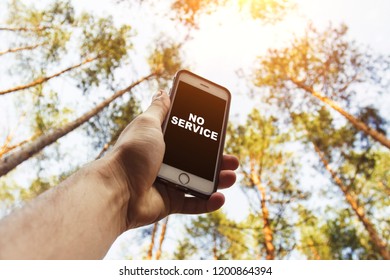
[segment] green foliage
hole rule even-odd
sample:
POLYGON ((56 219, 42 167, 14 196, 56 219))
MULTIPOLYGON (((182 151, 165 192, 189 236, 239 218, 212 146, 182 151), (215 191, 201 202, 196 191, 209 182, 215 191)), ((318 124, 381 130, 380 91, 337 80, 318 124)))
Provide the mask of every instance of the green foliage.
POLYGON ((39 10, 33 5, 27 6, 20 1, 16 0, 11 3, 8 13, 9 17, 7 21, 14 33, 14 43, 19 46, 34 45, 39 45, 40 47, 29 52, 20 53, 17 62, 19 63, 18 74, 25 73, 27 80, 37 79, 43 71, 47 73, 52 66, 60 64, 64 68, 72 65, 61 63, 63 58, 71 53, 73 57, 70 61, 74 60, 75 55, 80 57, 80 62, 90 59, 89 66, 72 75, 79 87, 86 91, 93 86, 98 86, 102 83, 113 82, 113 73, 127 56, 128 52, 132 47, 130 41, 131 35, 131 27, 127 25, 116 26, 112 17, 100 18, 88 13, 83 13, 79 16, 75 16, 74 8, 69 1, 53 1, 46 9, 39 10), (75 47, 73 42, 77 42, 75 47))
POLYGON ((287 0, 275 0, 271 1, 263 0, 239 0, 239 5, 243 10, 248 9, 253 19, 259 19, 267 23, 271 23, 273 24, 277 22, 282 20, 287 14, 289 12, 294 9, 296 5, 293 1, 287 0))
POLYGON ((325 232, 323 231, 324 227, 321 227, 322 217, 317 216, 307 209, 301 206, 298 207, 299 217, 298 226, 300 238, 298 249, 300 251, 309 259, 333 259, 330 247, 328 243, 328 239, 325 232))
POLYGON ((390 153, 371 149, 362 152, 352 151, 347 154, 339 169, 340 175, 345 183, 358 197, 361 204, 365 206, 367 214, 376 225, 381 235, 386 234, 387 228, 384 224, 382 227, 380 222, 381 218, 385 224, 390 225, 390 220, 388 217, 388 210, 390 206, 389 190, 390 174, 386 166, 385 160, 390 158, 390 153))
MULTIPOLYGON (((321 107, 319 111, 313 114, 299 113, 301 114, 292 114, 293 122, 297 130, 303 132, 302 141, 310 146, 313 144, 321 150, 330 162, 339 162, 339 168, 340 174, 346 184, 352 187, 362 180, 367 183, 371 179, 371 175, 374 171, 376 167, 376 163, 379 159, 388 154, 386 151, 383 152, 372 149, 372 143, 369 142, 365 145, 361 146, 361 133, 354 128, 350 123, 337 127, 333 118, 330 113, 325 107, 321 107)), ((372 117, 376 119, 378 127, 382 126, 378 116, 374 115, 372 117)))
MULTIPOLYGON (((373 129, 384 135, 386 135, 386 129, 387 121, 381 116, 379 111, 375 108, 372 106, 367 106, 360 108, 358 115, 358 119, 366 124, 373 129)), ((357 140, 362 147, 363 149, 368 148, 371 144, 372 146, 371 140, 368 135, 362 132, 356 132, 358 133, 357 140)))
MULTIPOLYGON (((244 221, 239 225, 248 232, 246 236, 246 244, 250 245, 247 251, 251 253, 251 259, 264 259, 267 253, 264 243, 265 244, 264 224, 262 219, 262 215, 260 211, 255 212, 253 211, 248 214, 248 215, 244 221)), ((273 244, 276 249, 276 259, 282 259, 286 257, 290 252, 294 246, 295 242, 294 234, 292 225, 287 223, 287 222, 283 217, 283 213, 280 213, 280 215, 272 215, 270 218, 271 227, 273 231, 273 244)), ((269 207, 274 208, 271 202, 269 207)))
POLYGON ((191 258, 197 251, 197 247, 191 242, 189 238, 184 238, 183 240, 179 240, 177 247, 174 253, 173 259, 180 260, 186 260, 191 258))
POLYGON ((254 188, 253 183, 249 179, 250 172, 255 171, 262 179, 262 183, 271 189, 271 191, 278 189, 287 193, 291 192, 291 188, 298 183, 296 178, 294 179, 298 164, 294 161, 293 154, 287 150, 285 145, 289 140, 290 136, 289 132, 282 133, 278 128, 276 118, 272 117, 267 118, 261 115, 257 109, 254 109, 249 115, 245 125, 239 125, 235 127, 230 124, 228 130, 226 149, 227 152, 238 156, 241 164, 241 168, 244 176, 243 186, 254 188))
POLYGON ((32 199, 44 192, 55 186, 59 183, 59 178, 57 177, 52 177, 50 178, 44 178, 46 179, 38 178, 33 181, 28 189, 21 189, 20 193, 20 197, 23 201, 27 201, 32 199))
POLYGON ((326 260, 335 259, 377 259, 381 256, 376 253, 366 233, 359 228, 358 222, 347 209, 336 210, 328 208, 326 212, 328 219, 323 219, 323 215, 318 216, 307 210, 301 211, 300 231, 301 241, 300 251, 309 259, 322 259, 326 260))
MULTIPOLYGON (((378 152, 377 151, 375 168, 371 174, 370 178, 377 178, 372 180, 374 183, 372 187, 372 188, 380 190, 384 195, 390 195, 390 169, 388 168, 388 164, 390 161, 390 153, 386 152, 378 152)), ((386 199, 389 201, 389 198, 386 199)))
POLYGON ((128 52, 132 47, 129 41, 131 28, 129 25, 123 25, 118 28, 115 25, 112 17, 102 18, 97 18, 90 14, 84 13, 77 20, 77 24, 82 30, 80 53, 81 59, 90 58, 98 58, 94 64, 80 73, 82 76, 80 88, 87 89, 93 85, 98 86, 102 80, 107 80, 111 81, 113 77, 113 71, 119 66, 121 61, 126 57, 128 52))
POLYGON ((8 201, 9 202, 13 202, 15 198, 14 195, 15 187, 11 186, 11 185, 6 183, 3 181, 1 181, 0 184, 0 202, 3 203, 8 201))
POLYGON ((336 219, 330 220, 327 223, 326 227, 323 229, 328 237, 328 243, 333 259, 377 259, 381 257, 373 251, 372 245, 369 241, 367 235, 363 235, 356 230, 355 219, 351 218, 351 213, 348 211, 341 211, 338 215, 336 219))
POLYGON ((264 257, 264 237, 261 231, 264 226, 262 220, 264 214, 263 209, 267 208, 269 215, 268 219, 273 232, 274 244, 276 248, 277 257, 282 258, 286 256, 292 248, 294 243, 294 233, 292 221, 288 217, 293 217, 294 207, 297 202, 307 200, 308 194, 297 187, 299 183, 297 174, 299 165, 294 158, 293 152, 288 152, 289 132, 282 133, 278 128, 276 118, 272 117, 265 117, 260 114, 258 110, 254 109, 250 114, 245 125, 234 126, 230 124, 228 130, 226 151, 239 157, 241 168, 240 173, 244 176, 241 182, 242 186, 248 193, 249 201, 252 205, 254 216, 249 217, 252 221, 248 224, 255 224, 253 219, 257 219, 260 222, 257 240, 261 251, 264 257), (265 190, 263 195, 259 189, 260 185, 265 190), (259 182, 254 182, 257 175, 259 182), (259 204, 259 200, 265 201, 259 204))
POLYGON ((55 127, 59 127, 67 123, 71 114, 73 113, 71 109, 66 107, 62 107, 57 92, 51 90, 47 94, 43 92, 44 88, 41 84, 33 89, 31 97, 33 105, 30 117, 31 125, 32 130, 36 136, 43 134, 47 132, 51 129, 55 127))
POLYGON ((175 0, 172 5, 172 9, 176 11, 180 20, 186 24, 192 26, 196 26, 197 22, 196 19, 199 13, 203 12, 207 13, 211 13, 212 11, 217 9, 221 5, 223 5, 228 1, 224 0, 215 1, 205 0, 198 1, 194 0, 175 0))
POLYGON ((20 29, 24 32, 18 32, 16 39, 20 40, 22 44, 27 45, 40 44, 44 47, 41 48, 43 61, 48 62, 53 62, 59 59, 66 51, 66 45, 69 41, 72 33, 71 30, 75 20, 74 9, 70 2, 71 1, 57 1, 53 2, 44 10, 39 10, 32 5, 28 6, 24 4, 19 0, 13 0, 9 6, 7 23, 13 28, 20 29))
POLYGON ((199 0, 201 1, 193 0, 173 0, 172 8, 177 14, 179 20, 185 24, 193 27, 197 27, 200 15, 205 14, 210 14, 225 6, 236 7, 243 15, 251 17, 253 19, 258 19, 266 23, 275 23, 283 19, 287 12, 294 8, 295 6, 292 1, 286 0, 239 0, 235 1, 219 0, 199 0))
MULTIPOLYGON (((314 144, 324 155, 334 171, 348 192, 354 196, 357 204, 361 207, 380 236, 385 237, 387 228, 390 222, 386 214, 390 204, 390 200, 386 194, 386 190, 380 182, 389 182, 389 173, 383 169, 383 160, 389 157, 390 152, 373 149, 369 140, 367 145, 361 145, 360 134, 350 123, 338 127, 330 114, 323 106, 317 113, 311 114, 302 113, 293 115, 293 119, 297 129, 303 131, 303 141, 310 146, 314 144)), ((320 258, 353 259, 380 258, 367 233, 356 218, 349 204, 348 210, 327 209, 328 215, 336 215, 337 219, 328 220, 325 224, 321 225, 325 241, 329 244, 331 251, 320 258)), ((327 172, 325 164, 318 164, 318 170, 327 172)), ((325 195, 330 196, 335 194, 327 190, 325 195)), ((373 115, 373 119, 379 119, 373 115)))
POLYGON ((267 102, 273 102, 282 108, 294 111, 297 107, 308 112, 319 103, 310 97, 310 90, 317 91, 337 102, 343 102, 348 106, 355 95, 354 85, 370 82, 380 84, 385 77, 382 72, 388 65, 387 59, 380 56, 375 56, 364 50, 354 41, 349 40, 347 33, 348 27, 344 24, 337 28, 330 26, 323 31, 318 31, 313 25, 309 25, 304 35, 293 39, 289 46, 281 49, 270 49, 266 55, 259 58, 254 81, 256 86, 268 89, 269 93, 267 97, 267 102), (296 95, 303 92, 307 95, 296 95))
POLYGON ((247 243, 244 235, 239 225, 235 222, 227 218, 225 214, 219 210, 208 214, 200 216, 193 220, 191 222, 186 228, 186 235, 193 239, 185 239, 179 243, 179 250, 175 256, 179 258, 187 258, 196 252, 201 259, 243 259, 247 258, 247 243))
POLYGON ((167 80, 171 80, 175 73, 179 70, 183 68, 182 61, 180 55, 180 49, 181 45, 173 43, 171 44, 163 43, 159 43, 150 55, 148 59, 148 62, 152 73, 157 73, 159 80, 159 86, 164 87, 167 82, 167 80))
POLYGON ((95 149, 99 150, 103 149, 107 144, 107 148, 115 144, 116 141, 122 131, 135 117, 141 113, 139 102, 132 96, 129 98, 121 98, 102 111, 102 112, 90 120, 87 127, 86 127, 88 135, 92 138, 94 143, 95 149))
POLYGON ((45 10, 41 11, 37 10, 34 6, 27 6, 23 4, 20 0, 12 0, 10 3, 9 11, 8 13, 9 17, 7 21, 10 24, 15 27, 21 27, 32 30, 37 29, 41 31, 63 24, 72 24, 74 21, 74 9, 70 3, 70 1, 57 1, 50 4, 45 10))
POLYGON ((303 142, 309 145, 313 142, 321 151, 330 156, 333 150, 337 148, 343 150, 350 146, 354 143, 356 132, 354 128, 349 125, 341 127, 340 129, 335 129, 334 124, 334 119, 327 108, 323 106, 314 114, 302 113, 296 113, 291 115, 294 124, 297 131, 301 131, 303 135, 301 139, 303 142))
MULTIPOLYGON (((257 109, 253 109, 251 113, 248 115, 248 119, 245 125, 239 125, 236 127, 229 123, 226 152, 238 155, 242 160, 242 162, 248 162, 253 158, 256 162, 260 162, 264 163, 268 160, 272 161, 276 159, 280 158, 281 151, 277 151, 275 156, 268 156, 267 158, 266 152, 270 149, 281 143, 282 143, 288 139, 288 133, 279 133, 276 123, 276 119, 274 117, 268 118, 263 117, 257 109)), ((268 162, 269 165, 275 165, 270 162, 268 162)))
MULTIPOLYGON (((20 86, 37 81, 34 85, 20 92, 24 95, 15 94, 15 103, 28 117, 27 121, 23 122, 23 130, 31 135, 30 140, 45 134, 55 128, 61 127, 69 122, 73 109, 64 105, 65 102, 71 104, 67 90, 78 90, 73 86, 77 85, 86 91, 103 84, 108 84, 113 88, 114 80, 114 71, 121 66, 132 46, 130 39, 132 35, 130 25, 117 25, 111 17, 99 18, 92 14, 84 13, 76 15, 71 1, 54 0, 38 9, 33 3, 27 4, 20 0, 11 1, 6 12, 7 17, 6 21, 7 27, 2 24, 3 32, 7 32, 10 44, 25 46, 38 44, 40 46, 31 50, 18 53, 13 57, 11 70, 13 74, 13 78, 20 86), (62 88, 44 78, 52 75, 64 76, 62 88), (78 67, 77 65, 88 58, 92 60, 78 67), (69 75, 66 68, 76 66, 69 75), (74 59, 81 59, 73 64, 74 59)), ((112 144, 121 130, 140 111, 134 99, 127 100, 122 104, 116 103, 106 110, 106 114, 109 118, 102 137, 112 144)), ((52 179, 43 178, 32 182, 31 190, 24 190, 22 195, 17 196, 16 200, 27 199, 56 184, 52 179), (39 189, 39 182, 42 182, 42 190, 39 189)), ((37 167, 45 160, 53 160, 53 150, 48 149, 39 155, 37 167)), ((80 96, 72 103, 85 102, 84 96, 80 96)))

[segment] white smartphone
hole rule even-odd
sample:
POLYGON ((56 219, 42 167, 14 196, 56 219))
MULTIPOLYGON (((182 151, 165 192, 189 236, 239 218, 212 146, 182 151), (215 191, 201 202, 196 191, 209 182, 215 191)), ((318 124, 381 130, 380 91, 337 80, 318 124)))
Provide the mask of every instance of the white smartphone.
POLYGON ((181 70, 176 73, 170 93, 171 107, 163 125, 164 139, 166 146, 163 162, 156 179, 193 195, 207 199, 217 189, 220 167, 222 158, 231 97, 230 92, 225 88, 219 85, 186 70, 181 70))

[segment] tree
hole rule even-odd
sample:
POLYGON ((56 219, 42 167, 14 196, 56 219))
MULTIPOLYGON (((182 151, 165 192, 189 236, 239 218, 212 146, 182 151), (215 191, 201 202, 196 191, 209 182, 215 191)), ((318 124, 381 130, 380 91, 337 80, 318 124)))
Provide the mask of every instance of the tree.
POLYGON ((367 232, 375 250, 385 259, 390 259, 390 250, 382 238, 368 213, 367 209, 371 203, 375 203, 377 208, 379 206, 378 202, 383 201, 386 208, 390 205, 389 199, 383 199, 383 193, 370 190, 366 193, 371 180, 377 181, 378 178, 372 178, 372 172, 375 168, 376 160, 375 152, 371 151, 371 145, 363 146, 356 139, 359 133, 350 123, 336 130, 330 114, 323 106, 316 116, 302 113, 294 116, 295 125, 304 131, 304 137, 307 144, 312 145, 322 164, 321 168, 327 171, 334 182, 342 192, 346 201, 367 232), (333 162, 340 162, 339 167, 333 167, 333 162), (372 201, 373 197, 377 198, 376 202, 372 201), (355 144, 360 150, 356 151, 355 144))
MULTIPOLYGON (((24 32, 16 37, 15 40, 22 38, 25 41, 33 42, 38 41, 33 45, 45 45, 39 57, 38 67, 29 72, 35 72, 36 78, 29 82, 6 89, 0 91, 0 95, 2 95, 25 90, 47 82, 52 79, 63 75, 89 64, 89 67, 78 73, 73 77, 78 81, 78 85, 85 91, 94 85, 98 85, 105 80, 109 81, 112 77, 113 71, 119 66, 121 61, 126 57, 127 53, 131 46, 128 39, 130 36, 130 26, 124 24, 118 28, 114 25, 113 19, 109 17, 97 19, 90 14, 84 13, 79 17, 75 18, 73 14, 73 8, 69 2, 54 2, 47 10, 41 11, 31 7, 26 7, 19 3, 19 1, 14 1, 10 14, 9 23, 15 25, 26 26, 33 25, 35 29, 29 29, 35 32, 24 32), (58 63, 59 55, 66 51, 66 44, 71 40, 75 40, 80 43, 79 48, 80 62, 74 64, 55 71, 51 74, 45 74, 51 63, 58 63)), ((22 61, 35 58, 31 57, 22 57, 22 61)))
POLYGON ((291 231, 293 224, 286 223, 286 208, 291 209, 293 202, 298 201, 307 197, 305 193, 297 188, 298 180, 296 175, 297 165, 294 159, 292 153, 286 150, 286 144, 288 140, 288 133, 281 133, 276 126, 276 119, 272 117, 267 118, 261 115, 258 110, 254 109, 248 117, 246 125, 230 126, 227 141, 227 151, 238 156, 241 164, 241 168, 240 172, 243 176, 242 185, 245 189, 250 189, 259 201, 259 207, 254 211, 262 222, 261 228, 263 237, 263 246, 265 249, 265 258, 268 259, 282 258, 286 253, 290 251, 293 243, 293 235, 291 231), (283 235, 287 232, 287 236, 283 235))
MULTIPOLYGON (((159 239, 158 242, 158 247, 155 254, 155 259, 158 260, 161 258, 162 252, 162 247, 165 240, 168 225, 169 217, 165 217, 160 233, 159 239)), ((150 238, 151 238, 150 244, 148 248, 146 259, 148 260, 152 260, 153 258, 153 251, 155 246, 156 238, 157 233, 159 225, 159 222, 154 222, 153 227, 150 238)))
POLYGON ((98 58, 96 57, 94 58, 88 58, 80 63, 77 64, 69 67, 58 72, 54 74, 43 77, 41 77, 33 81, 26 84, 13 87, 12 88, 0 91, 0 95, 4 95, 5 94, 19 91, 31 88, 44 83, 52 79, 72 70, 80 67, 91 62, 96 60, 98 58))
POLYGON ((30 143, 24 145, 17 151, 12 154, 0 159, 0 177, 6 174, 21 163, 28 159, 32 156, 40 151, 44 148, 75 129, 86 122, 97 114, 114 100, 126 93, 130 91, 136 86, 146 80, 147 80, 156 75, 156 73, 152 73, 134 82, 127 87, 123 89, 116 92, 116 93, 99 104, 94 108, 87 112, 83 115, 75 120, 61 127, 52 130, 51 132, 41 136, 30 143))
MULTIPOLYGON (((65 94, 58 92, 51 87, 50 80, 64 75, 69 72, 73 72, 81 67, 82 71, 73 76, 75 83, 86 92, 99 84, 112 81, 113 73, 121 64, 131 47, 129 40, 130 36, 130 27, 126 25, 116 27, 112 18, 97 19, 92 15, 85 13, 75 18, 73 6, 67 1, 54 1, 42 10, 36 9, 33 5, 27 6, 20 1, 14 0, 9 4, 7 26, 0 29, 4 32, 11 32, 13 43, 17 43, 42 44, 41 48, 33 48, 15 57, 15 71, 20 80, 33 80, 0 91, 3 95, 8 93, 22 91, 30 93, 20 99, 21 109, 25 110, 21 115, 28 115, 31 120, 31 135, 20 141, 13 139, 16 133, 8 134, 1 149, 1 156, 15 149, 28 144, 40 136, 56 127, 63 126, 72 109, 62 107, 59 100, 65 94), (62 62, 68 59, 65 53, 73 53, 70 61, 79 56, 82 61, 58 71, 58 64, 69 64, 62 62), (56 70, 51 74, 46 74, 53 66, 56 70), (69 40, 78 43, 69 46, 69 40)), ((25 122, 24 128, 28 127, 29 122, 25 122)))
POLYGON ((289 47, 277 50, 269 50, 267 55, 259 59, 254 82, 256 86, 268 89, 268 102, 274 102, 281 108, 290 112, 295 112, 312 108, 317 108, 321 105, 326 104, 346 118, 354 127, 368 135, 386 147, 390 149, 390 140, 382 133, 357 118, 336 102, 344 103, 346 107, 354 101, 353 99, 356 94, 356 86, 365 83, 370 83, 376 86, 387 86, 386 76, 382 74, 388 67, 388 60, 380 56, 375 56, 365 52, 353 41, 349 41, 347 37, 347 28, 344 24, 338 28, 330 27, 323 32, 317 31, 311 24, 302 38, 295 38, 289 47))
POLYGON ((182 240, 179 240, 178 243, 177 247, 174 253, 173 259, 182 260, 190 259, 197 251, 197 249, 196 244, 195 246, 188 237, 186 237, 182 240))
POLYGON ((177 14, 180 21, 187 25, 196 27, 198 24, 200 14, 210 14, 222 7, 227 6, 232 6, 244 15, 248 15, 254 19, 258 19, 267 23, 274 23, 282 19, 286 14, 290 10, 295 6, 292 1, 282 0, 240 0, 234 1, 220 0, 216 1, 204 0, 199 1, 189 0, 173 0, 172 7, 177 14))
POLYGON ((161 231, 159 239, 159 245, 157 250, 155 259, 158 260, 161 258, 162 250, 162 246, 165 240, 168 225, 169 217, 166 217, 164 220, 164 222, 161 231))
POLYGON ((200 216, 192 220, 186 227, 186 238, 179 242, 178 250, 174 255, 181 260, 189 257, 194 254, 198 254, 201 259, 209 259, 211 258, 215 260, 232 259, 239 259, 246 258, 247 254, 247 243, 243 232, 239 224, 227 218, 227 217, 221 210, 200 216))
POLYGON ((39 44, 30 45, 18 47, 12 48, 10 48, 4 51, 0 51, 0 56, 7 54, 20 52, 21 51, 29 50, 33 50, 39 47, 44 45, 43 43, 39 43, 39 44))
POLYGON ((57 59, 59 55, 63 54, 66 42, 69 40, 69 28, 71 28, 74 23, 74 9, 70 2, 71 1, 56 1, 47 6, 44 10, 39 10, 32 6, 27 6, 19 0, 13 0, 9 2, 6 21, 6 26, 0 27, 0 31, 5 31, 13 33, 15 36, 16 41, 20 41, 28 43, 30 45, 32 41, 38 41, 45 47, 43 51, 47 60, 53 60, 57 59))
POLYGON ((153 229, 151 235, 151 241, 148 249, 147 256, 147 260, 151 260, 153 256, 153 251, 155 244, 155 239, 158 228, 159 223, 157 222, 153 224, 153 229))
POLYGON ((351 218, 351 214, 347 209, 335 210, 328 207, 325 213, 328 218, 324 219, 316 215, 312 212, 302 209, 300 225, 300 246, 297 248, 309 259, 314 259, 318 260, 323 259, 327 260, 338 259, 377 259, 381 257, 375 250, 367 235, 356 228, 354 219, 351 218))
POLYGON ((0 147, 0 157, 1 157, 5 154, 15 149, 32 140, 35 136, 36 135, 34 135, 15 144, 11 144, 15 135, 16 131, 22 122, 24 122, 26 115, 24 112, 20 117, 17 123, 17 125, 8 132, 6 138, 5 136, 5 140, 4 144, 0 147))
POLYGON ((95 150, 100 151, 96 158, 99 158, 114 145, 119 136, 122 131, 135 117, 141 113, 140 104, 133 94, 129 96, 131 97, 125 96, 120 97, 102 110, 100 113, 90 119, 86 127, 87 135, 92 139, 94 148, 95 150))

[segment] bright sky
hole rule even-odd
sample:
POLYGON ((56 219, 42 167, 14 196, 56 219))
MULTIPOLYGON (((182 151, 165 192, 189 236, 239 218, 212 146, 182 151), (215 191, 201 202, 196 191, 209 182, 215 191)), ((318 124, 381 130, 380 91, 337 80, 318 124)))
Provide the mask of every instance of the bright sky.
MULTIPOLYGON (((326 0, 320 1, 302 0, 297 2, 298 8, 283 21, 273 26, 264 26, 260 21, 244 20, 231 9, 224 9, 211 16, 206 16, 201 22, 200 29, 193 33, 193 40, 184 46, 185 59, 190 63, 193 71, 230 89, 233 95, 231 114, 232 119, 243 120, 246 114, 257 103, 247 97, 247 81, 243 79, 237 79, 236 70, 243 69, 243 74, 248 74, 257 56, 263 54, 270 47, 275 48, 285 45, 296 34, 301 34, 310 19, 316 26, 322 28, 331 22, 335 25, 344 22, 350 27, 350 37, 361 43, 369 45, 375 50, 380 52, 389 53, 390 45, 389 27, 390 23, 390 1, 382 0, 326 0)), ((172 38, 181 37, 180 30, 171 25, 166 15, 155 15, 155 11, 150 11, 143 9, 130 9, 125 4, 118 6, 110 0, 85 0, 83 1, 72 1, 78 10, 94 11, 102 16, 111 15, 120 23, 127 23, 132 25, 138 34, 134 44, 139 56, 143 56, 142 49, 150 50, 157 35, 161 32, 167 32, 172 38)), ((232 218, 240 219, 246 211, 247 206, 242 204, 247 200, 238 188, 233 188, 224 192, 227 199, 224 209, 232 218)), ((108 254, 106 258, 121 258, 123 249, 132 237, 131 233, 121 237, 108 254)), ((156 6, 162 6, 158 10, 165 11, 169 1, 154 1, 156 6)), ((142 107, 147 106, 152 93, 144 93, 142 107)), ((137 65, 140 76, 147 71, 145 65, 137 65)), ((39 5, 45 5, 46 1, 40 1, 39 5)), ((389 104, 387 98, 383 106, 389 104)))

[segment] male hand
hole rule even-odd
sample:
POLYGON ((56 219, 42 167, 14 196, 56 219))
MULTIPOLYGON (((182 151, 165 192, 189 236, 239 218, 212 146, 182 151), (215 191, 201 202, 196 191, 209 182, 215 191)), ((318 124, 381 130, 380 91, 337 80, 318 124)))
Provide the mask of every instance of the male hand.
MULTIPOLYGON (((206 200, 195 197, 187 197, 182 191, 169 187, 154 183, 163 159, 165 147, 161 126, 168 112, 170 105, 170 100, 167 94, 160 90, 154 97, 151 105, 146 111, 131 122, 125 129, 120 136, 111 153, 116 160, 111 161, 110 168, 117 183, 120 188, 125 187, 128 191, 129 198, 127 210, 127 218, 126 225, 127 229, 138 227, 153 223, 172 213, 193 214, 200 214, 214 211, 220 208, 224 203, 224 195, 221 193, 213 193, 210 198, 206 200)), ((226 188, 232 186, 237 178, 234 171, 238 166, 238 160, 235 156, 224 155, 221 170, 219 177, 219 188, 226 188)))

